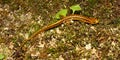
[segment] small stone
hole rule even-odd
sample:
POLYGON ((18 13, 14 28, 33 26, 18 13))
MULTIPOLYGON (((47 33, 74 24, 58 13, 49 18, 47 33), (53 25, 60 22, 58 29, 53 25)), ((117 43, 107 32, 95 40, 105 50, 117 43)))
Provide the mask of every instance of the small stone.
POLYGON ((64 59, 61 54, 58 59, 59 60, 64 60, 64 59))
POLYGON ((10 28, 6 27, 5 26, 4 30, 8 30, 10 28))
POLYGON ((86 50, 92 49, 91 48, 91 44, 88 44, 85 46, 86 50))
POLYGON ((115 42, 114 41, 110 44, 114 46, 115 46, 115 42))
POLYGON ((58 29, 60 28, 56 28, 56 32, 59 34, 63 33, 58 29))

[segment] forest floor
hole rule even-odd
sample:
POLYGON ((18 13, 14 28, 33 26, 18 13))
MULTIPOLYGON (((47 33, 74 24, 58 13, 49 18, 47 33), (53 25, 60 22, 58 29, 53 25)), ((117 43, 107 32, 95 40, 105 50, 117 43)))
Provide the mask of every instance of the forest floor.
POLYGON ((119 0, 70 0, 22 0, 0 0, 0 59, 7 60, 7 59, 14 60, 38 60, 42 59, 47 60, 95 60, 119 60, 120 54, 120 4, 119 0), (79 14, 84 16, 93 17, 99 19, 99 23, 94 25, 84 23, 75 21, 69 25, 65 24, 63 24, 55 28, 49 30, 38 35, 37 36, 37 37, 33 39, 35 42, 26 41, 28 42, 24 46, 28 48, 24 51, 19 50, 23 40, 26 39, 36 31, 43 27, 56 22, 54 19, 55 14, 60 10, 65 8, 69 8, 71 6, 76 4, 79 4, 82 9, 79 14))

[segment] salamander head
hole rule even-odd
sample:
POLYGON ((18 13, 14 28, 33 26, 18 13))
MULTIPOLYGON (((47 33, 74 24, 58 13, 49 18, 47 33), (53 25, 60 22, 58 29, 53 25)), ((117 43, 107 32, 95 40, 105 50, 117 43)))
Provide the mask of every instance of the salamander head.
POLYGON ((89 18, 90 20, 90 24, 95 24, 99 23, 99 20, 95 18, 89 18))

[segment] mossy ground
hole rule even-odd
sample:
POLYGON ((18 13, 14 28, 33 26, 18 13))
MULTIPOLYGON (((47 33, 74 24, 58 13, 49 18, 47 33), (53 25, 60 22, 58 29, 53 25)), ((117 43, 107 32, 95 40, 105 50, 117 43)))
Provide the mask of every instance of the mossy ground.
POLYGON ((106 1, 100 0, 102 1, 94 0, 49 0, 0 0, 0 53, 4 55, 4 60, 9 59, 13 59, 13 60, 17 59, 34 60, 41 59, 50 60, 54 60, 58 59, 63 60, 61 59, 68 60, 93 60, 91 59, 98 60, 118 60, 120 56, 120 5, 119 0, 104 0, 106 1), (82 23, 83 22, 74 21, 73 23, 67 24, 63 24, 58 27, 55 28, 40 34, 35 38, 33 42, 28 41, 25 46, 29 48, 25 51, 27 52, 17 51, 18 49, 19 51, 19 45, 23 42, 21 41, 27 38, 33 33, 39 29, 47 25, 55 22, 54 17, 57 12, 61 9, 68 8, 74 4, 78 4, 81 6, 82 10, 80 13, 81 15, 91 17, 95 17, 99 19, 99 24, 94 25, 82 23), (25 55, 20 55, 18 54, 23 54, 25 55))

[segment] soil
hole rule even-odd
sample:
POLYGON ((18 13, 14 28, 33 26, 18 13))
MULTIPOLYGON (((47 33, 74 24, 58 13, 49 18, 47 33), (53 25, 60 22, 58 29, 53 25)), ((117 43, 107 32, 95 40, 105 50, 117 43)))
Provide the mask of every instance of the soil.
POLYGON ((0 55, 1 55, 5 57, 3 58, 0 57, 0 59, 7 60, 7 59, 14 60, 38 60, 42 59, 47 60, 58 60, 56 59, 63 60, 93 60, 91 59, 98 60, 119 60, 120 54, 120 4, 119 0, 70 0, 21 0, 0 0, 0 55), (55 28, 49 30, 40 34, 34 38, 32 39, 35 41, 28 41, 23 48, 25 49, 21 49, 20 46, 21 45, 23 40, 26 39, 36 31, 42 28, 43 27, 56 22, 55 18, 54 17, 56 13, 60 10, 65 8, 70 10, 69 7, 76 4, 79 4, 82 10, 78 12, 81 15, 90 17, 94 17, 98 19, 99 19, 99 23, 94 25, 75 21, 69 24, 63 24, 55 28))

